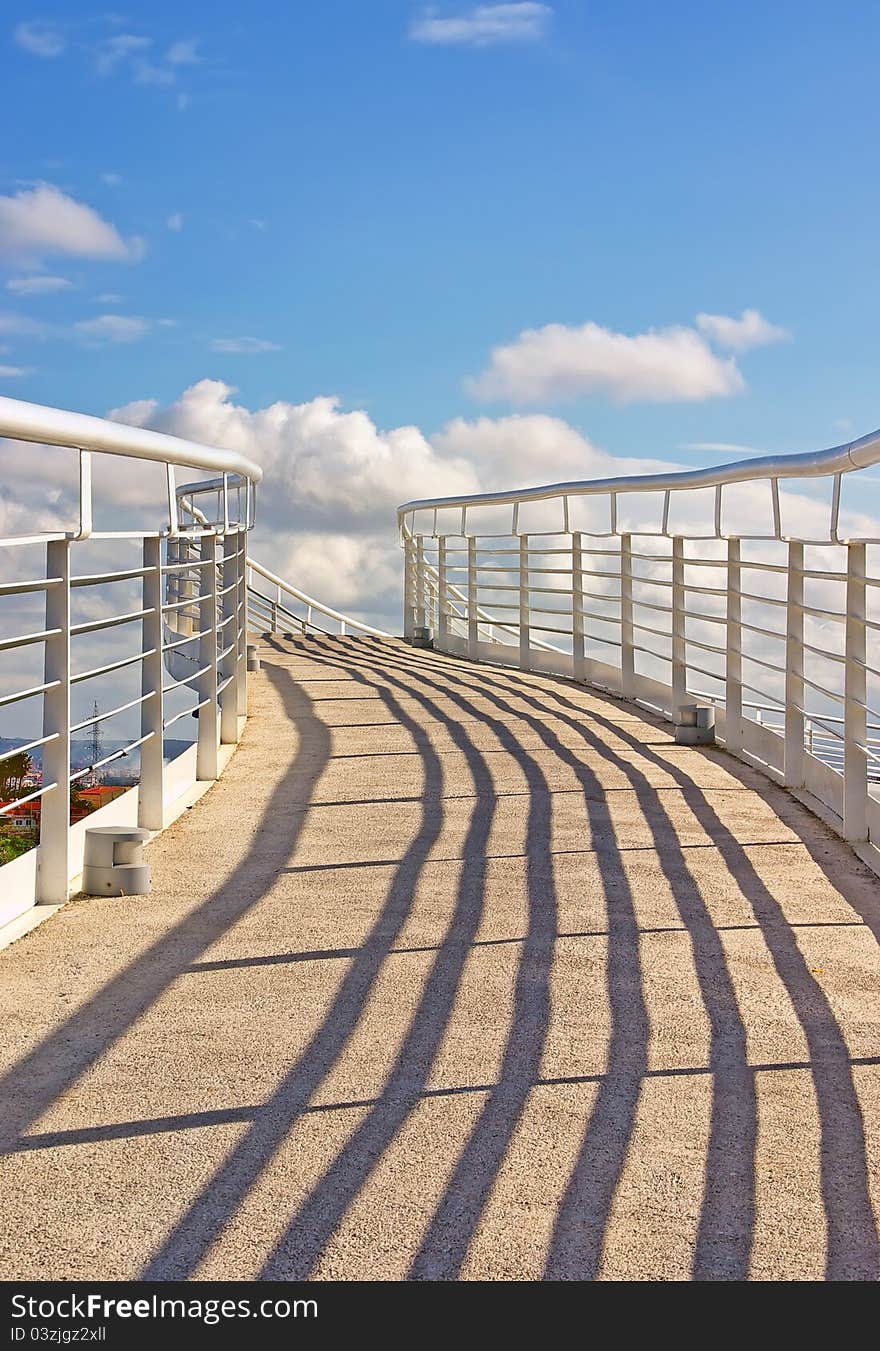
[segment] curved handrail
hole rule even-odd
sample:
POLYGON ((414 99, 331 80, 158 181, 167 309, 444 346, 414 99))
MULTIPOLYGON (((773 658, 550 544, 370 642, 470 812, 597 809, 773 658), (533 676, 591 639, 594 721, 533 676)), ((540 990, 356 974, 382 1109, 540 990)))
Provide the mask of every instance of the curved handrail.
POLYGON ((6 397, 0 397, 0 436, 116 455, 228 474, 237 473, 257 484, 263 478, 259 464, 233 450, 210 447, 171 435, 66 410, 45 407, 6 397))
POLYGON ((753 480, 828 476, 845 473, 880 463, 880 429, 855 441, 820 451, 755 457, 707 468, 638 475, 620 475, 601 479, 564 482, 504 492, 494 492, 416 500, 405 503, 397 509, 398 522, 403 525, 404 517, 416 511, 457 507, 505 505, 563 497, 654 491, 672 491, 721 486, 753 480))
POLYGON ((387 632, 343 614, 315 599, 272 572, 248 555, 246 562, 250 569, 303 604, 350 628, 372 636, 387 638, 393 636, 387 632))

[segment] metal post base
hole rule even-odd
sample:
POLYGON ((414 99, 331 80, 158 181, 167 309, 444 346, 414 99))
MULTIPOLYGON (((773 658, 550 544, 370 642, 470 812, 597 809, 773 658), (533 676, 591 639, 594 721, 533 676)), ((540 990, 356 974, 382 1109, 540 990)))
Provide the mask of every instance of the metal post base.
POLYGON ((677 744, 694 745, 715 745, 715 708, 711 705, 684 705, 679 709, 675 727, 675 740, 677 744))

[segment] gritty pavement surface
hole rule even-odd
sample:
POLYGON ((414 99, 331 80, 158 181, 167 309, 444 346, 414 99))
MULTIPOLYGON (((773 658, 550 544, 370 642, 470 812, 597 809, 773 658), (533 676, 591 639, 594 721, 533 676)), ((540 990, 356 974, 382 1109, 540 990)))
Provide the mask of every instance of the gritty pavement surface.
POLYGON ((150 897, 78 899, 0 955, 0 1274, 1 1278, 636 1279, 875 1279, 880 1272, 879 884, 847 848, 789 796, 722 752, 675 746, 668 725, 568 681, 474 665, 388 641, 316 639, 265 641, 245 736, 220 783, 148 849, 155 887, 150 897))

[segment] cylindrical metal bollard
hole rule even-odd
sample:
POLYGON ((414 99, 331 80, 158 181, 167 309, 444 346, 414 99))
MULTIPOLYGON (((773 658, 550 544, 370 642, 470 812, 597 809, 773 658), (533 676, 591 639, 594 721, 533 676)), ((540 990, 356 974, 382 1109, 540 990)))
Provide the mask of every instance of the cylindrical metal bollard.
POLYGON ((143 847, 150 837, 150 831, 138 827, 107 826, 87 828, 85 838, 84 862, 82 888, 87 895, 128 895, 145 894, 150 891, 150 868, 143 860, 143 847))
POLYGON ((258 644, 247 644, 247 670, 250 672, 260 672, 261 666, 258 644))
POLYGON ((706 745, 715 743, 715 709, 713 705, 682 705, 678 712, 675 727, 675 740, 678 744, 695 745, 706 745))

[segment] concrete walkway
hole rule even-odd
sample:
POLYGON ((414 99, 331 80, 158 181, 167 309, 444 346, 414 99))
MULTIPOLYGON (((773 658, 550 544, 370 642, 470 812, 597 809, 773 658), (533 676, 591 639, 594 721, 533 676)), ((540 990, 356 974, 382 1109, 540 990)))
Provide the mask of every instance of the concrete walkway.
POLYGON ((476 666, 389 642, 317 639, 263 645, 264 671, 253 679, 249 728, 221 783, 149 848, 155 887, 150 898, 78 900, 0 955, 1 1271, 2 1278, 195 1278, 786 1279, 877 1278, 880 1187, 879 885, 844 845, 790 798, 721 752, 675 747, 667 725, 565 681, 476 666))

